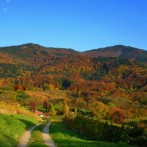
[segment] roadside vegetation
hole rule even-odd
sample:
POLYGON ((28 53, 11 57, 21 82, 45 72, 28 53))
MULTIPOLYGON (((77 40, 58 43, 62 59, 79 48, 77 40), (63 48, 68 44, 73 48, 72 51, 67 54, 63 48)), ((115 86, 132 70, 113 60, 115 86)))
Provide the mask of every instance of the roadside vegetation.
POLYGON ((99 140, 109 142, 118 142, 120 141, 128 143, 130 145, 146 146, 147 144, 147 135, 146 128, 147 122, 146 120, 142 120, 117 123, 115 122, 116 123, 106 120, 100 120, 90 117, 86 117, 78 114, 78 115, 71 113, 65 117, 63 121, 66 127, 73 132, 74 132, 89 139, 95 140, 99 140))
POLYGON ((50 133, 52 137, 53 141, 54 140, 58 147, 83 147, 81 146, 86 147, 95 147, 97 146, 102 147, 106 146, 104 147, 126 147, 129 146, 125 143, 120 143, 122 142, 117 143, 105 142, 100 141, 96 141, 88 140, 87 138, 83 138, 75 133, 67 129, 63 123, 61 122, 53 122, 51 125, 50 129, 50 133))
POLYGON ((0 114, 19 114, 29 116, 35 119, 41 120, 38 116, 26 109, 19 104, 20 103, 9 101, 0 101, 0 114))
POLYGON ((12 147, 17 146, 19 139, 27 129, 36 124, 37 124, 38 121, 34 118, 27 116, 15 114, 15 115, 4 114, 0 114, 0 146, 3 147, 12 147))
POLYGON ((29 111, 22 107, 17 102, 7 101, 0 101, 0 146, 3 147, 12 147, 17 146, 19 139, 27 129, 36 124, 41 120, 38 116, 29 111))

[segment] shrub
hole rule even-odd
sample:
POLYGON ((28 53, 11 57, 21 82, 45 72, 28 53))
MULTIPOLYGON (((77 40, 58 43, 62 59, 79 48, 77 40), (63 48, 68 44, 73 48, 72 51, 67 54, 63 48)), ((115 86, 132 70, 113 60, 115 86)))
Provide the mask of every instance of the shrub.
POLYGON ((145 132, 145 125, 143 123, 139 122, 138 122, 133 121, 129 122, 125 124, 124 125, 123 133, 121 139, 122 137, 122 140, 129 143, 130 144, 135 144, 141 146, 147 146, 147 134, 145 132))
POLYGON ((88 117, 87 117, 80 115, 75 116, 74 114, 69 114, 64 118, 64 122, 68 128, 77 133, 81 135, 90 138, 88 139, 93 139, 107 141, 119 141, 121 137, 121 135, 122 129, 120 125, 109 124, 108 122, 100 121, 96 119, 88 117))
POLYGON ((134 121, 126 123, 122 124, 124 125, 113 124, 115 123, 110 123, 107 121, 102 121, 95 119, 91 117, 87 117, 80 115, 75 115, 75 113, 71 113, 67 115, 66 115, 63 121, 67 127, 68 128, 74 132, 75 132, 90 139, 97 140, 107 141, 109 142, 124 141, 132 145, 145 146, 147 146, 147 135, 145 131, 145 123, 142 122, 144 121, 138 122, 134 122, 134 121))

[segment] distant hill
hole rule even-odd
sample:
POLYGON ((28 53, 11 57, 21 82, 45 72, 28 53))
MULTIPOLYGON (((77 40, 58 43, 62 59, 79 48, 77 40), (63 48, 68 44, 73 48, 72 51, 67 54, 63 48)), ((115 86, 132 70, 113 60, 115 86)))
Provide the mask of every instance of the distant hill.
MULTIPOLYGON (((96 73, 97 77, 101 77, 106 73, 109 71, 105 72, 106 68, 105 66, 107 65, 107 71, 114 64, 116 65, 121 63, 118 62, 123 62, 123 64, 128 66, 128 60, 132 59, 136 61, 136 62, 140 62, 147 65, 147 51, 127 46, 119 45, 114 46, 110 47, 96 49, 83 52, 79 52, 72 49, 61 48, 45 47, 36 44, 28 43, 30 44, 25 44, 17 46, 3 47, 0 48, 0 77, 15 77, 19 75, 31 75, 33 71, 39 73, 44 74, 51 73, 55 75, 61 73, 61 74, 66 73, 71 74, 76 72, 79 75, 83 75, 87 77, 90 77, 90 79, 93 79, 94 75, 93 76, 94 71, 100 70, 101 72, 100 74, 96 73), (124 59, 122 60, 119 59, 124 59)), ((135 63, 137 68, 137 63, 135 63)))
POLYGON ((147 62, 147 51, 140 49, 128 46, 119 45, 115 45, 115 46, 108 47, 96 49, 91 50, 83 52, 82 54, 93 58, 102 57, 117 57, 129 59, 134 59, 140 62, 147 62))
POLYGON ((30 43, 28 44, 21 45, 17 46, 3 47, 0 48, 0 57, 3 57, 0 60, 1 64, 2 62, 4 63, 8 62, 9 63, 22 63, 29 64, 37 66, 44 64, 46 64, 52 61, 53 60, 58 60, 56 59, 61 58, 78 53, 76 51, 72 49, 58 48, 49 48, 45 47, 35 44, 30 43), (8 58, 9 56, 9 60, 7 60, 8 58))
POLYGON ((21 45, 17 46, 3 47, 0 48, 0 63, 7 63, 18 64, 18 63, 36 66, 39 66, 45 64, 51 63, 69 56, 71 57, 76 55, 84 57, 94 58, 101 57, 111 57, 120 58, 133 59, 140 62, 146 62, 147 64, 147 51, 140 49, 128 46, 118 45, 103 48, 95 49, 83 52, 79 52, 72 49, 61 48, 57 48, 49 47, 50 48, 45 47, 35 44, 30 43, 28 44, 21 45))

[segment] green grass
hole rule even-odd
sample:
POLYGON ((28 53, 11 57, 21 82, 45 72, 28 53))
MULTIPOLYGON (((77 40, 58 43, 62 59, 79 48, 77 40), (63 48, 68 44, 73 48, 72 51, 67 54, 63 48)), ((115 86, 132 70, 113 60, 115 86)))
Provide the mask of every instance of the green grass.
POLYGON ((63 115, 57 115, 53 116, 49 116, 47 119, 48 122, 61 122, 62 120, 65 116, 63 115))
POLYGON ((60 110, 61 109, 61 105, 59 104, 55 104, 54 106, 55 110, 60 110))
POLYGON ((20 115, 12 115, 0 114, 0 147, 12 147, 17 146, 19 139, 27 129, 37 123, 37 120, 36 120, 31 117, 20 115))
POLYGON ((98 141, 93 141, 82 139, 81 137, 74 133, 68 130, 62 122, 53 122, 50 127, 50 133, 53 139, 57 145, 59 147, 98 147, 96 146, 101 147, 126 147, 129 146, 125 143, 114 143, 98 141))
POLYGON ((37 105, 37 110, 42 111, 40 112, 45 112, 46 110, 42 107, 44 106, 40 105, 38 107, 37 105))
POLYGON ((30 139, 28 147, 46 147, 48 146, 44 144, 44 141, 42 137, 42 131, 43 127, 47 124, 45 123, 43 123, 36 128, 35 129, 32 133, 31 135, 31 139, 30 139))

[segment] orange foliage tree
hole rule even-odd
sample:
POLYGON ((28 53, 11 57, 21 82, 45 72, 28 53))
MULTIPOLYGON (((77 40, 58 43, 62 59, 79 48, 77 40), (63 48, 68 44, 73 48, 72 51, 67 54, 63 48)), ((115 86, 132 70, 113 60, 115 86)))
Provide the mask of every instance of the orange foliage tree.
POLYGON ((106 116, 106 119, 110 120, 115 123, 119 124, 123 124, 125 120, 125 115, 124 110, 121 110, 123 109, 116 107, 118 108, 114 108, 110 109, 106 116))

